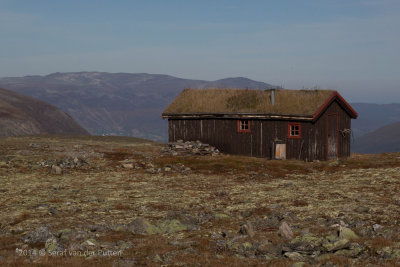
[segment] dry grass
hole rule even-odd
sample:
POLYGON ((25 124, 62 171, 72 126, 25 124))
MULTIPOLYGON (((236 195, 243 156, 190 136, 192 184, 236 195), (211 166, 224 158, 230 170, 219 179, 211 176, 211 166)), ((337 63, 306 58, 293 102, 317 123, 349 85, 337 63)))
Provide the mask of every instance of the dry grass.
POLYGON ((165 109, 164 114, 178 114, 209 113, 250 113, 273 114, 291 114, 311 116, 327 101, 334 91, 330 90, 275 90, 275 105, 271 105, 270 97, 271 91, 267 90, 209 89, 196 90, 194 89, 186 89, 165 109))
POLYGON ((9 221, 9 225, 12 225, 10 226, 16 225, 26 220, 31 217, 31 214, 27 212, 24 212, 24 213, 15 218, 10 222, 9 221))

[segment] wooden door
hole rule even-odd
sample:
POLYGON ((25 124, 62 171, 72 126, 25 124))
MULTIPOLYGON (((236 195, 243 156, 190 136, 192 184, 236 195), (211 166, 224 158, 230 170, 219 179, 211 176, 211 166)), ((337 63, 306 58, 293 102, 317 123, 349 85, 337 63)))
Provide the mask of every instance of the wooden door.
POLYGON ((328 114, 327 119, 327 158, 330 159, 337 159, 338 157, 338 115, 336 114, 328 114))
POLYGON ((275 147, 275 159, 286 159, 286 144, 276 144, 275 147))

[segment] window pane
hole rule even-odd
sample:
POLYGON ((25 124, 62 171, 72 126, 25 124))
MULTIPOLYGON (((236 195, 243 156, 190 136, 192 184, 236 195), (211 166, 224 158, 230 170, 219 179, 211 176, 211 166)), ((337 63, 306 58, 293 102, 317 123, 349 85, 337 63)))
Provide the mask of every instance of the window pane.
POLYGON ((290 128, 290 136, 300 136, 300 125, 296 124, 291 124, 289 130, 290 128))
POLYGON ((248 128, 248 121, 246 120, 241 120, 240 123, 240 129, 243 130, 248 130, 249 126, 248 128))

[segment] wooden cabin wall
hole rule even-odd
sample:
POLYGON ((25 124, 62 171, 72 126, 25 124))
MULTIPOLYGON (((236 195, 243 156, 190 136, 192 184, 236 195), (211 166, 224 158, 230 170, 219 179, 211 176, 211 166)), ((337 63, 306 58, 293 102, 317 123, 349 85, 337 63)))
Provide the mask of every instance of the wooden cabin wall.
POLYGON ((350 157, 350 153, 351 133, 343 134, 340 132, 346 129, 351 129, 351 118, 346 112, 339 104, 337 101, 334 101, 325 111, 315 123, 315 138, 317 146, 322 148, 317 151, 317 159, 327 159, 327 118, 329 114, 337 114, 338 122, 338 151, 339 157, 350 157))
MULTIPOLYGON (((174 142, 180 139, 187 141, 194 141, 198 140, 216 147, 221 151, 225 153, 271 158, 272 156, 272 145, 275 140, 279 140, 286 144, 286 157, 289 159, 298 159, 310 161, 315 160, 326 160, 327 154, 327 125, 326 123, 328 114, 338 114, 339 126, 339 130, 350 129, 350 117, 339 105, 335 100, 315 123, 309 122, 301 122, 302 138, 288 138, 288 123, 297 121, 273 120, 250 120, 250 133, 241 133, 237 131, 237 119, 169 119, 168 123, 169 135, 169 141, 174 142)), ((350 135, 343 136, 339 131, 339 157, 346 157, 350 155, 350 135)))
MULTIPOLYGON (((286 143, 286 148, 287 158, 295 158, 306 159, 309 154, 306 153, 309 139, 288 139, 288 121, 254 120, 250 120, 250 133, 241 133, 237 131, 237 119, 169 119, 169 141, 174 142, 180 139, 187 141, 193 141, 198 140, 216 147, 221 151, 225 153, 271 158, 272 156, 272 146, 274 141, 278 140, 286 143), (302 153, 299 152, 302 147, 302 153)), ((302 131, 308 131, 311 127, 311 122, 302 122, 302 131)))

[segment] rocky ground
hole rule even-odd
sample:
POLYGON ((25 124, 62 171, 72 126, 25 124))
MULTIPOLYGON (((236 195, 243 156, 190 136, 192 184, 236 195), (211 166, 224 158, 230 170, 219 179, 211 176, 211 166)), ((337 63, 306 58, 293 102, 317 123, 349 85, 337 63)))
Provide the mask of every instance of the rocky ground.
POLYGON ((400 153, 373 155, 356 155, 342 161, 315 162, 279 161, 211 153, 200 155, 193 153, 182 156, 171 151, 171 147, 138 139, 118 137, 43 137, 0 138, 0 266, 176 266, 245 266, 249 265, 292 266, 392 266, 400 263, 400 153))

